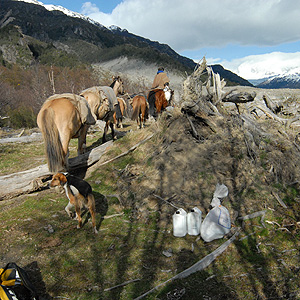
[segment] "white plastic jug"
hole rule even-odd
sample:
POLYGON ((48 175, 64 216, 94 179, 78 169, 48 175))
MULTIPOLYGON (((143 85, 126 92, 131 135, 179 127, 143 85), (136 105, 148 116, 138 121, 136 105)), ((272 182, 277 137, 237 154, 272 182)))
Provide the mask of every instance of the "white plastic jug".
POLYGON ((224 206, 220 205, 215 207, 211 210, 209 212, 203 221, 201 227, 201 236, 204 241, 209 242, 215 239, 223 238, 223 236, 229 232, 231 228, 231 223, 229 211, 224 206))
POLYGON ((176 237, 183 237, 186 235, 187 231, 187 214, 185 210, 181 208, 179 208, 173 215, 173 235, 176 237))
POLYGON ((202 219, 202 214, 201 210, 196 207, 194 207, 187 215, 187 231, 189 235, 195 235, 195 236, 200 234, 201 223, 202 219))

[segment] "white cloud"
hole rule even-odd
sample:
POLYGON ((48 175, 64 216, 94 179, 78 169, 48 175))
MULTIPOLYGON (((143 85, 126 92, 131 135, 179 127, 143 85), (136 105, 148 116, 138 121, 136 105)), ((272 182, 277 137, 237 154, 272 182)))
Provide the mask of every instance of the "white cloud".
POLYGON ((229 62, 227 61, 222 61, 221 63, 225 68, 230 70, 242 77, 246 79, 257 79, 264 78, 280 74, 291 72, 300 68, 300 52, 292 53, 273 52, 268 54, 247 56, 240 59, 236 59, 229 62))
POLYGON ((100 11, 98 7, 94 4, 90 2, 85 2, 82 6, 82 13, 85 15, 96 14, 100 13, 100 11))
POLYGON ((96 5, 90 2, 84 4, 82 12, 86 15, 106 26, 115 25, 125 28, 131 32, 169 45, 178 52, 189 49, 197 49, 205 47, 220 47, 228 44, 268 46, 300 40, 300 20, 299 16, 300 6, 300 1, 280 0, 191 0, 184 1, 180 0, 124 0, 109 14, 102 13, 96 5))
MULTIPOLYGON (((223 57, 228 57, 228 47, 240 50, 244 48, 273 46, 271 51, 276 51, 275 46, 284 44, 289 45, 300 40, 300 20, 299 16, 300 6, 300 1, 282 0, 158 0, 124 0, 109 14, 101 12, 97 5, 91 2, 83 3, 82 13, 106 26, 116 25, 142 37, 168 44, 177 52, 197 50, 200 54, 195 56, 197 62, 202 58, 201 49, 205 48, 208 52, 204 54, 209 64, 220 63, 226 68, 247 79, 255 79, 283 73, 283 72, 300 66, 300 52, 294 53, 273 52, 269 54, 248 56, 241 59, 235 59, 231 61, 225 61, 223 57), (220 52, 218 58, 208 53, 211 48, 227 49, 227 53, 220 52)), ((234 57, 240 57, 239 53, 234 57)), ((294 50, 283 50, 287 52, 294 50)))

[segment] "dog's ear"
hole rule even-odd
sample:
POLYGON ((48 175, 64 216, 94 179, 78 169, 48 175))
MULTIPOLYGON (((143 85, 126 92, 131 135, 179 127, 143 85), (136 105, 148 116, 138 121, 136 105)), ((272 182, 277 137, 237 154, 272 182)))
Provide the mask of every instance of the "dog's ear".
POLYGON ((63 184, 67 183, 67 179, 65 175, 61 173, 59 173, 59 179, 61 183, 61 185, 65 185, 63 184))

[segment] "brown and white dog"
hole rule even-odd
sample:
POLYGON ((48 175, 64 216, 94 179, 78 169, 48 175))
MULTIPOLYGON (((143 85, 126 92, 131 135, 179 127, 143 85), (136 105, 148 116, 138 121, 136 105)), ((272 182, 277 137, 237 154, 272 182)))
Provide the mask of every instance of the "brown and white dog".
POLYGON ((90 212, 92 220, 93 232, 97 233, 95 216, 96 212, 95 205, 95 201, 90 184, 83 180, 74 176, 64 173, 58 173, 54 175, 50 184, 50 187, 63 186, 66 194, 69 200, 69 202, 65 209, 69 217, 73 217, 70 209, 74 206, 78 221, 78 225, 77 228, 82 228, 81 207, 82 205, 88 208, 90 212))

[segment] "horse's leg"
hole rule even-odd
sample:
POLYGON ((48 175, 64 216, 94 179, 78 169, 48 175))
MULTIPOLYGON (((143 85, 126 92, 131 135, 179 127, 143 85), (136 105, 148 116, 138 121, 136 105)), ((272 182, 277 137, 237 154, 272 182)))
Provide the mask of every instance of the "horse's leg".
POLYGON ((112 139, 115 140, 117 139, 115 135, 115 132, 114 127, 112 122, 110 122, 110 124, 109 124, 111 129, 112 135, 112 139))
POLYGON ((79 131, 78 142, 78 148, 77 155, 79 155, 85 153, 86 147, 86 138, 88 127, 88 125, 83 125, 79 131))
POLYGON ((60 134, 60 137, 62 145, 64 156, 63 167, 64 165, 65 170, 68 170, 68 162, 69 152, 68 148, 69 146, 69 142, 71 138, 70 134, 66 133, 62 133, 64 134, 60 134))
POLYGON ((113 123, 114 123, 116 127, 119 127, 119 120, 118 120, 116 112, 113 114, 113 119, 114 119, 113 123))
POLYGON ((118 121, 119 126, 117 127, 122 128, 123 128, 122 120, 122 116, 118 121))
POLYGON ((145 118, 144 113, 144 108, 141 112, 141 128, 144 128, 144 122, 145 118))
POLYGON ((121 115, 119 121, 118 119, 119 123, 120 128, 123 128, 123 124, 122 124, 124 113, 125 108, 123 104, 120 106, 121 111, 121 115))
POLYGON ((106 141, 106 136, 108 129, 108 122, 110 121, 106 121, 106 123, 104 129, 102 140, 102 143, 105 143, 106 141))

